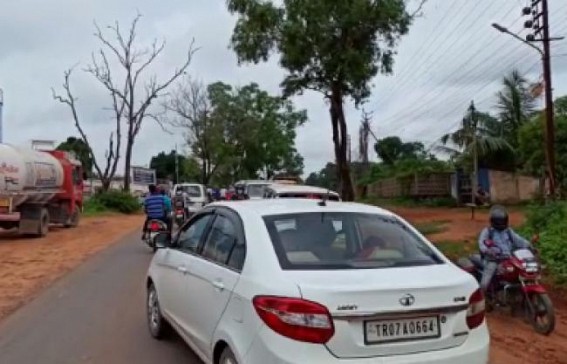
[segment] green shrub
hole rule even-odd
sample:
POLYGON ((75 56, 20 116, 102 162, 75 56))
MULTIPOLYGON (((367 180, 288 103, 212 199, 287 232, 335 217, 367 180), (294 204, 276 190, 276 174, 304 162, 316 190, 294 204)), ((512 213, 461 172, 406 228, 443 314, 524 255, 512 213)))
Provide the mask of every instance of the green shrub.
POLYGON ((138 212, 141 207, 138 199, 129 193, 116 190, 111 190, 109 191, 99 193, 92 197, 89 201, 93 206, 99 208, 101 207, 111 211, 127 214, 132 214, 138 212))
POLYGON ((87 216, 97 215, 108 211, 108 210, 100 201, 95 198, 89 198, 84 202, 83 209, 83 214, 87 216))
POLYGON ((556 283, 563 284, 567 284, 567 202, 557 202, 544 205, 533 205, 528 209, 526 225, 520 230, 527 238, 535 233, 540 234, 540 239, 537 244, 541 257, 553 279, 556 283))

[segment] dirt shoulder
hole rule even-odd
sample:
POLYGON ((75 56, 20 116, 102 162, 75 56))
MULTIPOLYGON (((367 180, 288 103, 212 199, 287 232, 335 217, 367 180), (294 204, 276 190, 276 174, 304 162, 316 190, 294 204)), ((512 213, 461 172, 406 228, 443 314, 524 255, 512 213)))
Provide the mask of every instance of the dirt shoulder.
MULTIPOLYGON (((495 312, 488 315, 488 323, 491 334, 491 364, 567 364, 567 303, 566 296, 551 289, 556 312, 556 330, 549 336, 543 336, 534 332, 530 325, 520 318, 512 317, 506 313, 495 312)), ((392 207, 391 209, 414 224, 433 223, 440 223, 443 227, 443 231, 429 236, 433 242, 444 244, 445 251, 452 244, 462 244, 466 246, 465 251, 473 251, 477 249, 477 236, 487 224, 489 213, 485 210, 476 211, 474 220, 472 220, 470 210, 466 209, 416 208, 404 208, 392 207)), ((511 226, 519 226, 524 222, 524 215, 519 211, 510 211, 511 226)), ((453 252, 462 252, 461 246, 453 252)))
POLYGON ((78 228, 72 229, 52 228, 46 237, 35 239, 21 238, 12 232, 0 230, 0 293, 0 320, 4 318, 30 300, 41 290, 94 254, 111 245, 141 226, 144 219, 140 216, 113 215, 100 217, 84 217, 78 228))

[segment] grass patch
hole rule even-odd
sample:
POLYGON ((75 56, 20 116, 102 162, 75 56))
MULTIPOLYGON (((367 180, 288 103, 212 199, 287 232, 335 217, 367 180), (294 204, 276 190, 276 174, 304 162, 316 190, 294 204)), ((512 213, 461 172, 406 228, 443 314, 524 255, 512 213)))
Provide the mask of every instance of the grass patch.
POLYGON ((127 214, 134 214, 141 211, 141 207, 137 198, 126 192, 112 190, 110 191, 104 192, 94 195, 86 200, 83 207, 83 216, 96 216, 106 214, 118 213, 127 214))
POLYGON ((446 198, 434 198, 414 199, 405 197, 401 197, 389 199, 379 198, 373 197, 369 197, 364 199, 360 199, 358 202, 379 206, 408 207, 408 208, 415 207, 457 207, 457 203, 456 200, 450 197, 446 198))
POLYGON ((434 220, 436 221, 423 222, 412 224, 418 231, 424 235, 432 235, 444 232, 450 228, 446 225, 450 222, 446 220, 434 220))
POLYGON ((443 254, 452 260, 457 260, 458 258, 465 257, 478 251, 478 248, 476 242, 472 242, 468 240, 455 241, 451 240, 445 240, 443 241, 433 242, 436 247, 443 252, 443 254))

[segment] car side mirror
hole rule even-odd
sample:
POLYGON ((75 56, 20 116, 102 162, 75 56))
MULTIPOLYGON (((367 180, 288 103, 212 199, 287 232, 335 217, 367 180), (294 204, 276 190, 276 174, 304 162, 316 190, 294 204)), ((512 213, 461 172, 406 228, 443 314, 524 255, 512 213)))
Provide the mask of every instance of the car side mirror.
POLYGON ((171 243, 172 239, 170 233, 161 232, 157 234, 156 234, 153 239, 154 246, 159 249, 163 248, 167 248, 171 246, 171 243))

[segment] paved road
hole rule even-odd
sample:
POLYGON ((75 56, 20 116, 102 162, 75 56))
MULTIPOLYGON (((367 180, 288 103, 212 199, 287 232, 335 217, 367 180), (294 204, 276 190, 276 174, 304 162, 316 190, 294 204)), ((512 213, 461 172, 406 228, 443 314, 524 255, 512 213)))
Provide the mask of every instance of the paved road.
POLYGON ((199 360, 177 337, 159 342, 152 339, 147 332, 145 317, 145 295, 144 278, 151 255, 150 251, 138 241, 139 237, 132 236, 121 243, 102 252, 59 281, 40 295, 37 299, 18 311, 0 324, 0 364, 68 364, 91 363, 111 364, 136 363, 201 364, 199 360))

